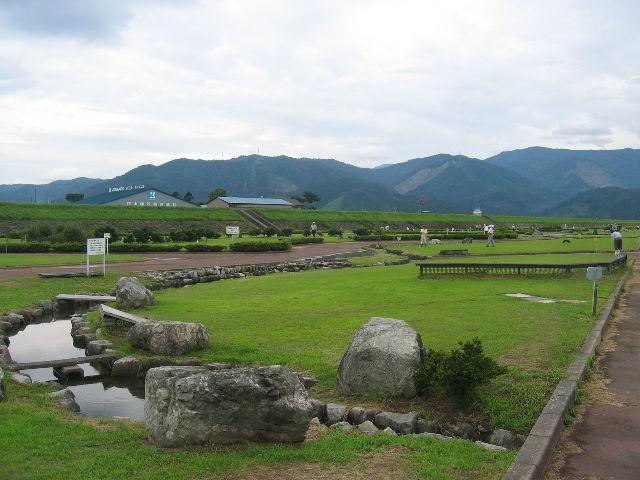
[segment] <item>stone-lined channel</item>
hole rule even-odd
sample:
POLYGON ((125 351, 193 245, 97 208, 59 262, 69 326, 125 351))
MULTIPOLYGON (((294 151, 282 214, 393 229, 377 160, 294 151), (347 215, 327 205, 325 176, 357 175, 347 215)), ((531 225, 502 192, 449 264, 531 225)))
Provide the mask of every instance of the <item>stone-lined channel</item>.
MULTIPOLYGON (((29 375, 33 382, 58 381, 73 392, 83 414, 94 417, 125 417, 134 420, 144 420, 144 379, 111 377, 108 371, 98 364, 83 364, 84 380, 71 380, 67 383, 63 383, 54 376, 52 368, 45 368, 20 371, 29 375)), ((10 349, 13 360, 19 363, 77 357, 85 355, 85 349, 74 346, 71 334, 71 320, 67 319, 48 319, 41 322, 29 324, 22 330, 10 337, 10 349)))

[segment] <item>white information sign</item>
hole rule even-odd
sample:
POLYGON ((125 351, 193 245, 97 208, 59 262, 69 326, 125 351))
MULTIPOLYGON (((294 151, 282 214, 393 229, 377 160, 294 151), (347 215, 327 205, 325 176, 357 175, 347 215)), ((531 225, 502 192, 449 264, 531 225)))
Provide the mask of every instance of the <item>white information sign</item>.
POLYGON ((227 226, 226 227, 226 233, 227 235, 238 236, 240 235, 240 227, 238 226, 233 226, 229 225, 227 226))
POLYGON ((106 246, 107 238, 88 238, 87 241, 86 273, 87 277, 91 276, 90 275, 90 255, 103 255, 102 267, 103 265, 103 275, 106 275, 106 246))
POLYGON ((87 241, 87 255, 101 255, 106 252, 105 245, 105 238, 88 238, 87 241))

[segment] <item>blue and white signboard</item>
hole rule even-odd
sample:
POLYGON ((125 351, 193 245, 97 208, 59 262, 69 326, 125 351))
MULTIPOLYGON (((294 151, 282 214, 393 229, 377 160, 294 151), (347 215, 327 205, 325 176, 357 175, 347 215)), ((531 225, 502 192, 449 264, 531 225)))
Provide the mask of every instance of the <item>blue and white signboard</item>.
POLYGON ((156 198, 156 192, 152 190, 148 192, 148 200, 155 200, 156 198))

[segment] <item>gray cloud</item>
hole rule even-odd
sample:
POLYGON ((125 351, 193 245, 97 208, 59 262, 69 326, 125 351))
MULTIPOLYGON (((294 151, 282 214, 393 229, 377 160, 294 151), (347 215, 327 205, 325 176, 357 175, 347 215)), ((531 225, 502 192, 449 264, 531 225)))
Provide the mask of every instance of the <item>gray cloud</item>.
POLYGON ((117 0, 4 0, 2 6, 2 17, 6 25, 30 35, 70 37, 92 40, 102 40, 110 38, 126 25, 132 15, 129 3, 117 0))

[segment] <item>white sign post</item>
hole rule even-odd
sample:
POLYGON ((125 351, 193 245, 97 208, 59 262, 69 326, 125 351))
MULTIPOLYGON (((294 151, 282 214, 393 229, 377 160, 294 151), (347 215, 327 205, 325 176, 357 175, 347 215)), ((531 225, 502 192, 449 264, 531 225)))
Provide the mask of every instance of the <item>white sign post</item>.
POLYGON ((239 237, 240 233, 240 227, 238 226, 233 226, 229 225, 227 226, 226 227, 226 235, 234 237, 239 237))
POLYGON ((86 270, 86 274, 88 278, 90 275, 90 255, 103 255, 103 275, 106 276, 106 238, 88 238, 87 241, 87 249, 86 270))
POLYGON ((588 267, 586 275, 588 280, 594 280, 593 290, 592 311, 592 315, 596 314, 597 305, 598 283, 599 279, 603 276, 603 267, 588 267))
POLYGON ((109 241, 111 238, 111 233, 107 232, 105 234, 104 232, 104 237, 106 244, 106 255, 108 258, 109 252, 109 241))

